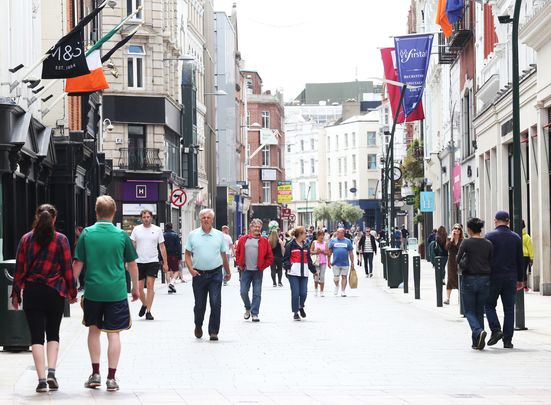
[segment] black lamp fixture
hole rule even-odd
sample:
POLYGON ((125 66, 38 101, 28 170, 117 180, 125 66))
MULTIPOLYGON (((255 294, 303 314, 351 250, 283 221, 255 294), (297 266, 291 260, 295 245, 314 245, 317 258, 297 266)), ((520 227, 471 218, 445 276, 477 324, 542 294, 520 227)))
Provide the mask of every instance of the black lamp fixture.
POLYGON ((502 16, 498 16, 498 20, 500 24, 508 24, 513 22, 513 18, 509 15, 500 15, 502 16))

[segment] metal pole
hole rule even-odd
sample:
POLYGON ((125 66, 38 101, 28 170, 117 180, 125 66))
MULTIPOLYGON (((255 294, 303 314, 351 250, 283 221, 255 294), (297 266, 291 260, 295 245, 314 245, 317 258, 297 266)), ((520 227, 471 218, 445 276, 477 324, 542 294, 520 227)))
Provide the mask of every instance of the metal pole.
POLYGON ((409 257, 408 253, 404 252, 402 254, 402 269, 403 287, 403 291, 405 294, 409 293, 409 257))
POLYGON ((415 299, 420 299, 420 257, 418 256, 414 256, 413 259, 413 267, 414 285, 415 299))
POLYGON ((444 268, 447 258, 440 256, 436 256, 435 282, 436 288, 436 293, 437 307, 443 307, 443 288, 444 268))
MULTIPOLYGON (((518 32, 520 12, 522 0, 516 0, 512 24, 512 88, 513 152, 513 229, 522 239, 522 234, 521 177, 521 157, 520 134, 520 105, 519 74, 518 32)), ((516 326, 517 330, 526 330, 525 324, 524 297, 524 290, 522 289, 517 291, 515 314, 516 326)))

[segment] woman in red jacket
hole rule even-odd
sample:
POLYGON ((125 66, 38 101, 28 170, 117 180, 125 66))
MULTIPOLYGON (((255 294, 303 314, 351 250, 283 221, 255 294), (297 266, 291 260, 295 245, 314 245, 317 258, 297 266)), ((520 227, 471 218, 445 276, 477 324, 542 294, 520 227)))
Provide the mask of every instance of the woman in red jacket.
POLYGON ((256 218, 250 222, 250 233, 241 237, 237 245, 236 254, 236 262, 241 275, 240 282, 240 292, 245 308, 244 320, 250 319, 252 313, 252 322, 259 322, 259 310, 261 299, 262 280, 263 276, 263 270, 271 265, 273 261, 272 249, 267 238, 261 237, 262 221, 256 218), (253 288, 252 304, 250 299, 249 293, 252 282, 253 288))
POLYGON ((55 375, 55 371, 59 346, 59 331, 66 298, 71 303, 76 302, 76 284, 73 276, 71 251, 67 237, 60 233, 56 232, 54 226, 57 213, 56 209, 50 204, 43 204, 37 209, 33 225, 33 229, 22 237, 19 244, 16 259, 16 269, 11 297, 13 308, 18 309, 21 302, 21 291, 23 291, 23 307, 27 320, 31 336, 32 352, 36 370, 39 381, 36 392, 45 392, 58 389, 58 385, 55 375), (48 374, 46 379, 44 348, 44 334, 47 340, 47 354, 48 374))
POLYGON ((285 268, 291 288, 292 300, 292 311, 294 315, 294 320, 299 321, 307 316, 304 310, 304 305, 307 297, 308 275, 309 272, 316 273, 316 269, 312 262, 308 246, 305 242, 306 236, 306 232, 305 227, 301 226, 293 229, 290 233, 293 238, 286 246, 283 262, 283 267, 285 268))

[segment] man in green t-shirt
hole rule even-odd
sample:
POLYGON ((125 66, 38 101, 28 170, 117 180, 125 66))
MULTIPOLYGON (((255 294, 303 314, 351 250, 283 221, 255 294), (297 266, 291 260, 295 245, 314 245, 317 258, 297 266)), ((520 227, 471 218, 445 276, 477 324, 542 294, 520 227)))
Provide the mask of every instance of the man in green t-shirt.
POLYGON ((125 267, 126 262, 132 281, 132 302, 139 298, 138 285, 138 271, 136 262, 137 254, 129 237, 124 231, 116 227, 112 223, 116 209, 116 202, 109 196, 99 196, 96 202, 96 208, 97 223, 83 230, 77 244, 73 269, 75 279, 77 279, 83 267, 86 266, 85 285, 85 291, 81 303, 84 312, 83 324, 89 328, 88 345, 92 366, 92 373, 85 383, 85 388, 95 388, 101 385, 99 366, 101 348, 100 343, 100 337, 101 331, 107 332, 108 342, 108 374, 106 382, 108 391, 115 391, 119 389, 115 374, 120 355, 121 346, 119 332, 131 328, 131 322, 127 294, 125 267))

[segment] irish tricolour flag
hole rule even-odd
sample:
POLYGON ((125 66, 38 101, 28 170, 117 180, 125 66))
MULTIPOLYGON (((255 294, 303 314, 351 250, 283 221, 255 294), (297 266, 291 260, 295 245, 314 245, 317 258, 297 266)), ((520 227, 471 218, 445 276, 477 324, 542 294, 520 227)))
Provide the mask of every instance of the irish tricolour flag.
POLYGON ((101 60, 100 49, 94 50, 86 56, 86 60, 90 73, 85 75, 67 79, 65 86, 65 93, 88 93, 106 89, 109 87, 103 71, 101 60))

